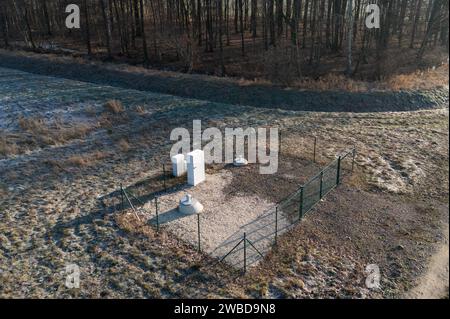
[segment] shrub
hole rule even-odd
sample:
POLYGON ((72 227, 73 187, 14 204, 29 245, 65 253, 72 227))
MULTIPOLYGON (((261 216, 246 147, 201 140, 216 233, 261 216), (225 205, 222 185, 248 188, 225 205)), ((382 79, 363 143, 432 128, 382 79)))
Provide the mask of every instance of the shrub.
POLYGON ((74 155, 68 158, 64 161, 62 162, 63 166, 88 166, 93 165, 96 161, 101 160, 109 156, 109 154, 104 152, 98 151, 96 151, 91 153, 80 155, 74 155))
POLYGON ((109 100, 104 104, 104 108, 108 111, 114 114, 119 114, 124 112, 124 108, 121 102, 117 100, 109 100))
POLYGON ((130 149, 131 148, 128 142, 124 139, 120 139, 118 142, 118 146, 121 151, 124 152, 128 152, 130 149))
POLYGON ((18 154, 18 149, 17 145, 13 142, 8 141, 8 140, 5 134, 1 132, 0 133, 0 155, 5 156, 18 154))

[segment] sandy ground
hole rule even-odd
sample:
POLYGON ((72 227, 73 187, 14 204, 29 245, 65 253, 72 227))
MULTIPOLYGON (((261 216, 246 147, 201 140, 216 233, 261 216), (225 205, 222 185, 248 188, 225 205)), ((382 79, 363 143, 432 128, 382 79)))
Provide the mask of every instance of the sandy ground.
POLYGON ((1 148, 7 152, 0 154, 0 297, 158 298, 178 297, 365 298, 400 297, 416 285, 427 271, 430 260, 442 241, 442 221, 448 219, 448 107, 414 112, 345 113, 321 113, 240 106, 35 75, 0 68, 1 148), (191 127, 193 119, 202 119, 205 126, 278 126, 282 131, 282 154, 284 166, 279 175, 266 179, 257 174, 252 178, 233 178, 222 190, 227 193, 234 189, 247 189, 246 197, 254 201, 256 205, 274 203, 293 191, 322 165, 328 163, 341 150, 356 146, 358 150, 356 174, 334 191, 301 222, 280 237, 277 249, 272 251, 244 277, 236 277, 234 272, 226 267, 210 267, 208 256, 199 254, 192 247, 164 230, 157 236, 152 225, 133 227, 121 222, 117 207, 98 198, 116 191, 122 182, 126 186, 151 179, 149 185, 144 183, 142 196, 152 192, 153 176, 158 176, 171 144, 168 137, 173 127, 191 127), (382 272, 381 290, 373 291, 365 288, 365 266, 369 263, 378 263, 382 272), (82 270, 82 288, 76 291, 65 288, 65 265, 75 262, 82 270), (112 98, 122 101, 125 111, 114 115, 102 106, 112 98), (20 125, 19 115, 43 118, 39 127, 20 125), (318 138, 317 165, 311 165, 312 135, 318 138), (302 172, 298 178, 292 178, 292 170, 302 172), (55 114, 60 114, 61 120, 55 122, 55 114))
POLYGON ((405 294, 404 298, 419 299, 427 299, 448 298, 449 288, 449 228, 447 223, 443 228, 443 233, 444 235, 443 242, 439 244, 435 253, 432 257, 430 262, 424 275, 421 276, 417 282, 417 286, 416 286, 405 294))

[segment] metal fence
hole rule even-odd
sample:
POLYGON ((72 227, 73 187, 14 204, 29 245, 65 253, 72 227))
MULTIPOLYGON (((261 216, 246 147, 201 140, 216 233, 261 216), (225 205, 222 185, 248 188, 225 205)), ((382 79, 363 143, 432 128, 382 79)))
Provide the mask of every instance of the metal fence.
MULTIPOLYGON (((282 234, 297 224, 320 200, 341 183, 342 179, 353 172, 356 150, 354 148, 340 154, 319 172, 290 195, 249 223, 241 226, 240 231, 233 234, 213 251, 212 255, 217 258, 218 262, 224 261, 238 269, 240 268, 246 271, 248 267, 262 259, 265 255, 277 242, 278 236, 282 234)), ((139 221, 141 213, 145 213, 143 207, 145 202, 154 201, 156 231, 160 231, 160 226, 158 210, 158 196, 177 184, 178 179, 166 175, 170 170, 170 164, 162 164, 162 175, 158 175, 154 182, 159 185, 153 193, 140 197, 133 192, 140 186, 137 185, 124 188, 121 184, 119 191, 114 193, 120 196, 119 208, 123 210, 129 206, 139 221)), ((198 216, 198 245, 197 250, 201 250, 200 216, 198 216)), ((315 157, 315 139, 314 144, 314 161, 315 157)))
POLYGON ((317 174, 310 179, 305 183, 296 191, 281 201, 274 207, 265 212, 259 217, 253 221, 241 227, 242 232, 242 236, 234 236, 219 247, 223 252, 223 256, 220 261, 227 260, 228 263, 237 268, 242 268, 245 272, 249 266, 264 257, 264 254, 268 252, 277 241, 278 236, 285 232, 292 227, 298 222, 324 197, 337 186, 341 183, 342 179, 353 172, 356 152, 355 148, 340 154, 317 174))

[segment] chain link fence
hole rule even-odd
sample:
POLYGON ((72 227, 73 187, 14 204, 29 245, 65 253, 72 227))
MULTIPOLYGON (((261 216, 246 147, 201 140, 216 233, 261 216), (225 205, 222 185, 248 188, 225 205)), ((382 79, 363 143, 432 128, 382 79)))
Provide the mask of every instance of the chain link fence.
MULTIPOLYGON (((277 241, 278 237, 296 225, 320 200, 341 183, 342 179, 353 172, 356 149, 354 148, 340 154, 318 173, 301 186, 294 192, 251 222, 241 226, 240 231, 234 234, 215 249, 211 255, 218 257, 218 262, 226 261, 227 264, 239 269, 246 271, 248 267, 262 259, 277 241)), ((119 197, 119 209, 131 208, 132 213, 140 220, 140 216, 148 213, 142 208, 146 202, 154 201, 155 214, 154 223, 157 232, 160 228, 158 209, 158 198, 160 194, 166 193, 168 189, 181 182, 178 178, 170 177, 171 164, 162 163, 161 168, 161 174, 153 178, 150 183, 154 186, 155 192, 141 196, 135 193, 141 186, 140 184, 128 187, 121 187, 114 195, 119 197)), ((198 250, 201 250, 200 218, 198 215, 198 250)), ((315 156, 315 146, 314 148, 314 160, 315 156)))
POLYGON ((282 234, 297 224, 320 200, 341 183, 342 179, 353 172, 356 153, 356 149, 354 148, 340 154, 330 163, 293 193, 250 223, 242 226, 242 236, 224 243, 221 247, 222 252, 226 247, 227 249, 220 261, 225 261, 229 264, 237 268, 242 268, 245 272, 249 266, 259 261, 271 248, 277 241, 278 236, 282 234))

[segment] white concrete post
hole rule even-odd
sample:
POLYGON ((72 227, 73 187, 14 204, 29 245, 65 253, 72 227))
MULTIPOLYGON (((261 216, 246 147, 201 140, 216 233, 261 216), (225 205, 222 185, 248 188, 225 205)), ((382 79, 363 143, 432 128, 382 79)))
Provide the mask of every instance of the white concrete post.
POLYGON ((173 176, 178 177, 179 177, 185 174, 186 172, 186 165, 185 156, 182 154, 178 154, 171 157, 172 165, 173 176))
POLYGON ((205 169, 204 152, 201 150, 195 150, 187 154, 187 166, 188 184, 194 186, 195 186, 204 181, 205 181, 205 169))

